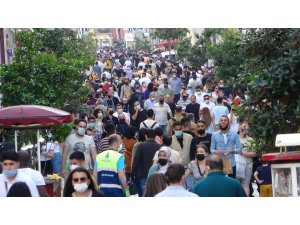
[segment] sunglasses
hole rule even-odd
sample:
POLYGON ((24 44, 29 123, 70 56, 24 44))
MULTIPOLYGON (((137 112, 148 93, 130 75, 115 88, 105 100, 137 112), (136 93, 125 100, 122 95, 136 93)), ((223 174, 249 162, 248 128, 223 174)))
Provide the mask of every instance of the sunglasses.
POLYGON ((7 165, 12 166, 16 164, 11 162, 10 163, 6 163, 8 162, 2 164, 5 166, 9 166, 7 165))
POLYGON ((73 178, 73 182, 78 183, 80 179, 80 182, 84 182, 89 178, 83 177, 79 178, 73 178))

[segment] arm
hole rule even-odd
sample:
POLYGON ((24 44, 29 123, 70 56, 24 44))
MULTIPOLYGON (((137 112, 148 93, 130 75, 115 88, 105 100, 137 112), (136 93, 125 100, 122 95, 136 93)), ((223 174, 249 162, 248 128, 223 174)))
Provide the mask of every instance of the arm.
POLYGON ((139 144, 136 150, 136 151, 133 161, 132 170, 132 174, 135 176, 139 167, 141 159, 141 151, 140 144, 139 144))
POLYGON ((98 184, 99 185, 98 181, 97 170, 97 166, 98 168, 97 163, 96 161, 94 164, 93 176, 95 180, 96 184, 98 184))
POLYGON ((195 159, 195 143, 194 139, 192 139, 190 147, 190 161, 191 161, 195 159))
POLYGON ((124 190, 128 189, 128 184, 127 186, 126 178, 124 170, 118 170, 118 174, 121 184, 121 185, 123 189, 124 190))
POLYGON ((137 118, 138 114, 138 110, 136 109, 135 108, 135 112, 132 116, 132 119, 134 122, 137 118))
POLYGON ((40 197, 49 197, 49 196, 46 190, 45 185, 37 185, 37 187, 40 197))
POLYGON ((259 174, 258 171, 255 171, 254 175, 253 175, 255 179, 259 184, 263 183, 264 180, 260 180, 258 177, 259 174))
POLYGON ((96 146, 92 147, 91 148, 91 152, 92 164, 95 163, 97 154, 96 146))
POLYGON ((216 151, 216 143, 215 136, 213 133, 211 140, 211 145, 210 149, 211 153, 215 153, 216 151))
POLYGON ((63 177, 65 177, 66 173, 65 168, 66 162, 70 147, 69 145, 64 145, 62 153, 62 165, 61 172, 62 170, 61 175, 63 177))
POLYGON ((167 111, 171 119, 173 117, 172 112, 168 104, 168 108, 167 111))

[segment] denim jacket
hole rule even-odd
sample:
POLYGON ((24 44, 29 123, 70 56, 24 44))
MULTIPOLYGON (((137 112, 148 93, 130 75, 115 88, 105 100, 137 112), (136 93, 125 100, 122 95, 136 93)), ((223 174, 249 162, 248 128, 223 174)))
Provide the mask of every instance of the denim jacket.
MULTIPOLYGON (((220 132, 222 131, 217 131, 212 134, 211 143, 211 149, 210 147, 211 153, 215 153, 217 149, 218 150, 235 150, 235 154, 239 154, 242 150, 242 146, 240 142, 238 134, 231 131, 228 131, 227 136, 227 142, 225 146, 224 135, 220 132)), ((234 153, 231 153, 227 155, 223 155, 222 158, 228 158, 231 160, 232 166, 232 167, 236 166, 235 156, 234 153)))

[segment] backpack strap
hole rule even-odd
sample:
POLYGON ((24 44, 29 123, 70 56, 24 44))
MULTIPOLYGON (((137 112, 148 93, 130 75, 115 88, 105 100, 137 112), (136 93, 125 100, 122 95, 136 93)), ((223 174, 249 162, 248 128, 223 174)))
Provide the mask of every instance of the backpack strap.
POLYGON ((158 123, 156 121, 152 124, 151 129, 153 129, 153 127, 158 123))
POLYGON ((148 128, 146 124, 145 123, 144 121, 143 124, 145 127, 146 128, 148 128))

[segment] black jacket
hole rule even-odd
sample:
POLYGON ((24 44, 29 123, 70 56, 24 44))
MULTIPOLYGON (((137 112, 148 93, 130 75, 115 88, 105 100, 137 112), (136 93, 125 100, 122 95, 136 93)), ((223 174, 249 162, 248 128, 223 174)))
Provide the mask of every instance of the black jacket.
POLYGON ((136 151, 135 156, 133 160, 132 173, 137 179, 146 179, 148 175, 149 170, 153 163, 153 158, 156 152, 160 149, 161 145, 156 142, 153 140, 148 140, 144 142, 139 144, 138 145, 136 151))

